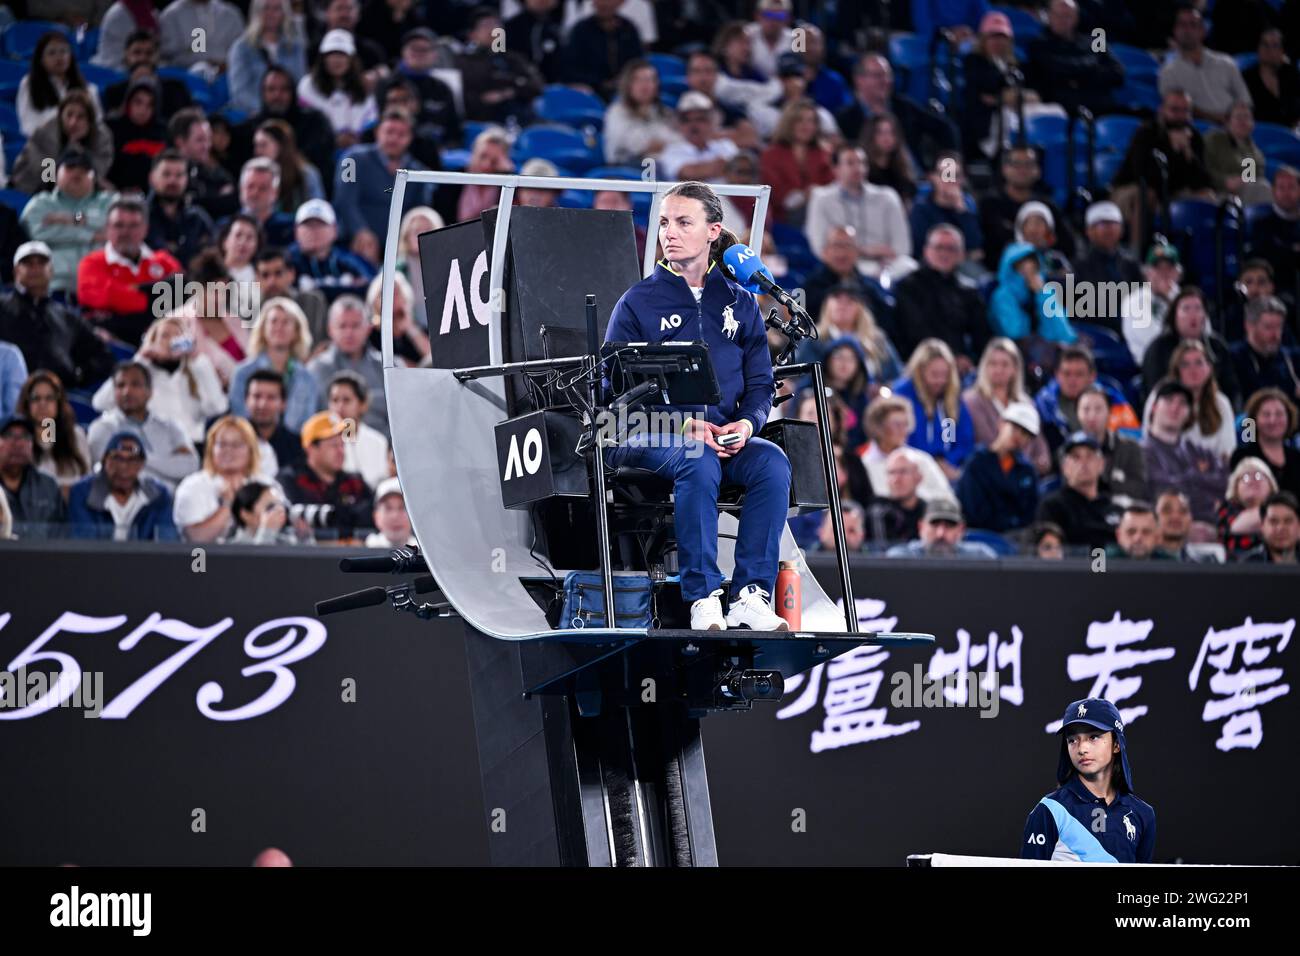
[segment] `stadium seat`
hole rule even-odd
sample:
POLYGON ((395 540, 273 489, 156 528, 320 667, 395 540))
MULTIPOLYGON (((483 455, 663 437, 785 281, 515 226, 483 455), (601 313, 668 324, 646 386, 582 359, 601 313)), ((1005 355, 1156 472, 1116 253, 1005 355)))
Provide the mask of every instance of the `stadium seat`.
POLYGON ((1118 171, 1123 164, 1125 157, 1124 153, 1114 152, 1099 152, 1094 156, 1093 169, 1096 183, 1099 188, 1109 189, 1110 185, 1118 171))
POLYGON ((684 77, 686 72, 686 61, 681 57, 670 54, 653 52, 647 54, 645 58, 654 66, 660 77, 661 81, 668 77, 684 77))
POLYGON ((55 31, 63 33, 76 50, 76 40, 74 34, 68 28, 57 23, 46 21, 18 21, 5 28, 2 38, 5 55, 13 59, 24 60, 30 59, 40 38, 48 32, 55 31))
POLYGON ((80 39, 78 45, 77 58, 84 75, 85 66, 98 51, 100 32, 98 28, 86 29, 80 39))
POLYGON ((3 148, 6 170, 12 170, 16 162, 18 157, 26 143, 26 138, 18 134, 11 136, 6 134, 3 138, 3 148))
POLYGON ((1098 152, 1103 151, 1125 153, 1136 131, 1142 123, 1137 117, 1125 115, 1107 115, 1096 119, 1094 143, 1098 152))
POLYGON ((1061 146, 1065 143, 1068 125, 1068 120, 1063 116, 1052 114, 1042 114, 1029 117, 1025 123, 1025 130, 1027 141, 1033 145, 1048 149, 1061 146))
MULTIPOLYGON (((1201 200, 1179 200, 1170 204, 1170 238, 1180 250, 1185 268, 1211 300, 1216 299, 1219 290, 1217 286, 1216 225, 1219 209, 1215 203, 1201 200)), ((1240 221, 1226 214, 1223 219, 1223 265, 1225 282, 1235 279, 1239 271, 1240 221)))
POLYGON ((1154 112, 1159 109, 1161 102, 1161 97, 1154 83, 1148 84, 1137 82, 1127 81, 1115 97, 1118 102, 1124 103, 1145 111, 1154 112))
POLYGON ((7 80, 5 81, 0 81, 0 104, 10 105, 11 106, 15 104, 21 80, 7 80))
POLYGON ((470 157, 470 149, 447 149, 441 151, 440 159, 443 169, 447 171, 460 172, 466 170, 470 157))
POLYGON ((79 67, 81 74, 88 84, 95 86, 101 91, 107 87, 119 82, 123 82, 128 78, 125 72, 89 63, 81 63, 79 67))
POLYGON ((1160 66, 1159 61, 1146 50, 1119 43, 1112 43, 1110 47, 1110 51, 1124 68, 1126 80, 1137 77, 1157 77, 1160 66))
POLYGON ((11 189, 2 189, 0 192, 0 202, 12 208, 16 213, 21 214, 30 198, 27 193, 11 189))
POLYGON ((1234 57, 1239 70, 1243 73, 1254 66, 1258 63, 1258 53, 1243 53, 1234 57))
POLYGON ((898 33, 889 40, 889 59, 896 72, 896 87, 898 91, 921 103, 928 102, 931 82, 930 39, 910 33, 898 33))
POLYGON ((545 88, 541 96, 534 101, 534 108, 539 118, 547 122, 567 124, 576 127, 593 125, 598 129, 602 128, 606 108, 604 102, 593 94, 561 85, 552 85, 545 88))
POLYGON ((66 396, 75 415, 77 423, 83 426, 87 426, 96 420, 100 413, 93 406, 91 402, 91 395, 87 393, 69 391, 66 396))
POLYGON ((1006 14, 1011 21, 1014 34, 1017 41, 1021 42, 1041 35, 1044 29, 1043 23, 1035 16, 1022 9, 1000 6, 995 6, 990 9, 1006 14))
POLYGON ((1268 215, 1272 209, 1272 205, 1268 203, 1250 205, 1244 209, 1245 231, 1245 240, 1248 244, 1253 238, 1253 233, 1256 225, 1260 219, 1268 215))
POLYGON ((208 86, 208 112, 218 111, 228 103, 230 98, 227 76, 223 73, 208 86))
POLYGON ((964 536, 965 541, 982 543, 990 547, 1000 556, 1014 556, 1017 552, 1017 548, 999 533, 983 529, 968 528, 964 536))
POLYGON ((462 141, 467 148, 472 147, 473 142, 482 131, 497 124, 479 121, 467 121, 462 124, 462 141))
POLYGON ((545 158, 556 164, 583 173, 604 161, 598 136, 591 142, 581 133, 569 127, 545 125, 529 127, 523 130, 513 146, 513 157, 519 166, 532 157, 545 158))
POLYGON ((185 84, 193 99, 207 111, 212 111, 216 108, 211 105, 213 98, 213 91, 211 86, 200 76, 187 70, 177 67, 160 67, 157 72, 159 76, 179 80, 185 84))
POLYGON ((9 139, 11 135, 22 135, 19 118, 16 109, 12 104, 5 102, 0 102, 0 134, 9 139))
POLYGON ((19 83, 29 70, 29 64, 25 62, 0 58, 0 83, 6 84, 10 82, 19 83))
POLYGON ((1265 155, 1270 158, 1276 156, 1285 162, 1294 162, 1296 156, 1300 156, 1300 139, 1292 130, 1277 124, 1261 122, 1256 124, 1252 136, 1256 144, 1265 155))
POLYGON ((681 96, 688 88, 687 80, 683 77, 666 77, 660 79, 660 100, 671 109, 675 109, 676 105, 681 96))
POLYGON ((1089 323, 1072 320, 1071 324, 1093 352, 1099 372, 1119 381, 1126 380, 1139 372, 1130 350, 1119 334, 1109 328, 1089 323))

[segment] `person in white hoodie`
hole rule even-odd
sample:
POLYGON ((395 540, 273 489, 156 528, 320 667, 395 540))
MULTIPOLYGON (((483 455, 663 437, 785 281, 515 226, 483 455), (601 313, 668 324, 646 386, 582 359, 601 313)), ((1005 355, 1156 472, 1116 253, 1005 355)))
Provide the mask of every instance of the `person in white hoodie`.
MULTIPOLYGON (((204 439, 206 422, 228 410, 229 403, 214 366, 207 356, 194 352, 194 341, 187 336, 184 320, 177 316, 168 316, 157 320, 148 328, 135 358, 150 369, 152 393, 148 406, 149 413, 177 423, 193 442, 200 445, 204 439)), ((92 404, 97 411, 104 412, 116 408, 112 378, 103 383, 93 397, 92 404)))

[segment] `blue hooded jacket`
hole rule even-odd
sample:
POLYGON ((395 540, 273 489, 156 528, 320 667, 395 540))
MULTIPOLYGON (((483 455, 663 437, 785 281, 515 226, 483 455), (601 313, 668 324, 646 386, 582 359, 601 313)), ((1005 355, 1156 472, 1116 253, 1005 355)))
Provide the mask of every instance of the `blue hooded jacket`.
POLYGON ((990 301, 989 312, 990 322, 997 334, 1018 340, 1035 333, 1050 341, 1067 344, 1074 343, 1079 338, 1065 314, 1063 306, 1055 300, 1046 285, 1034 295, 1025 280, 1015 268, 1016 263, 1031 255, 1037 259, 1042 275, 1048 274, 1046 260, 1028 242, 1013 242, 1003 251, 998 270, 998 283, 990 301))
POLYGON ((745 417, 751 422, 755 435, 762 429, 770 412, 774 393, 774 377, 764 322, 754 296, 726 276, 721 266, 711 264, 706 274, 701 299, 698 303, 685 279, 660 260, 652 274, 629 288, 614 306, 605 338, 605 342, 703 342, 709 346, 710 357, 721 392, 720 406, 654 406, 658 409, 675 411, 703 418, 721 427, 745 417))

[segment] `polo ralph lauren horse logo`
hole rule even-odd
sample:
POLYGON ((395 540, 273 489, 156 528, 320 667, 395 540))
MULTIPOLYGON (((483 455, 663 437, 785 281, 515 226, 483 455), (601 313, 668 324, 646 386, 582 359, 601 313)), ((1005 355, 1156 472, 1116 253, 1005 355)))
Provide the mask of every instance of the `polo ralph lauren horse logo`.
POLYGON ((1130 842, 1135 842, 1137 833, 1135 826, 1129 818, 1129 814, 1127 812, 1123 818, 1123 822, 1125 826, 1126 834, 1130 842))
POLYGON ((734 339, 735 333, 739 330, 739 325, 734 316, 733 310, 731 306, 725 306, 722 312, 723 318, 723 324, 722 329, 729 339, 734 339))
POLYGON ((1085 705, 1081 703, 1078 707, 1077 712, 1077 717, 1081 718, 1085 716, 1087 712, 1085 705))

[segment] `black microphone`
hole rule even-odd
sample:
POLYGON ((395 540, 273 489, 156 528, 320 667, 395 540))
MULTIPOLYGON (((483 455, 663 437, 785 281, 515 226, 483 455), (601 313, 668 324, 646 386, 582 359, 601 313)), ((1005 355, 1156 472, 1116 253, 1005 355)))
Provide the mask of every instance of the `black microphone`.
MULTIPOLYGON (((388 599, 388 588, 375 586, 317 602, 315 606, 316 614, 320 616, 384 604, 388 599)), ((415 579, 412 583, 413 592, 421 594, 439 590, 434 577, 426 575, 415 579)))
POLYGON ((351 573, 390 573, 395 574, 425 572, 429 571, 426 561, 415 549, 398 549, 387 555, 377 556, 349 557, 340 559, 339 566, 341 571, 351 573))

